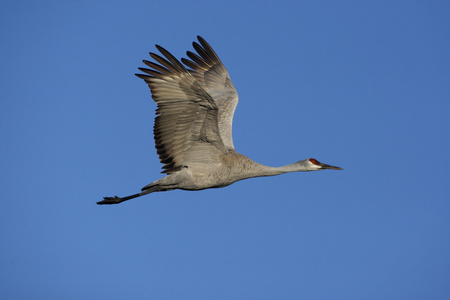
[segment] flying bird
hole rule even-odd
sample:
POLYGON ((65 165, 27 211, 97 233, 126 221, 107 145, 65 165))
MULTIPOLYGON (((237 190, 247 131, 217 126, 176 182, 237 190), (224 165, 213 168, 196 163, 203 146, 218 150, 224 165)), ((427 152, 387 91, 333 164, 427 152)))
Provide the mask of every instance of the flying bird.
POLYGON ((155 145, 166 176, 143 187, 140 193, 124 197, 106 197, 96 204, 115 204, 151 193, 178 189, 185 190, 199 190, 224 187, 240 180, 256 177, 278 175, 289 172, 315 171, 327 169, 342 170, 342 168, 322 163, 311 157, 282 167, 273 167, 262 165, 235 151, 232 138, 232 123, 234 112, 238 102, 238 94, 230 79, 228 72, 213 49, 202 37, 198 36, 198 42, 192 42, 196 53, 188 51, 187 55, 190 59, 181 58, 181 63, 170 53, 161 46, 155 46, 162 55, 150 53, 155 62, 143 60, 144 64, 150 68, 139 68, 144 74, 134 74, 146 82, 151 90, 152 98, 157 104, 154 132, 155 145))

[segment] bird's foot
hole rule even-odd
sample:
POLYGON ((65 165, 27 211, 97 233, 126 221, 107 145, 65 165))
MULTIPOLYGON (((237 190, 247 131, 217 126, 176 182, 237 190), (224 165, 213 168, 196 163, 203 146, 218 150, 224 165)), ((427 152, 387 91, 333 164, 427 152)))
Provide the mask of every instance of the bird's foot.
POLYGON ((98 205, 109 204, 117 204, 122 202, 123 200, 119 197, 115 196, 113 197, 103 197, 105 198, 101 201, 97 202, 98 205))

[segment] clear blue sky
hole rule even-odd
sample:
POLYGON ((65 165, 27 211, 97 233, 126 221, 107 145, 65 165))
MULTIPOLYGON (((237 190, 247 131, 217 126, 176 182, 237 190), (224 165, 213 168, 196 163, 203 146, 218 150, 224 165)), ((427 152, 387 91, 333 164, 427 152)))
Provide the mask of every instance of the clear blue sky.
POLYGON ((0 292, 2 299, 450 299, 450 199, 449 195, 450 139, 450 3, 444 1, 275 1, 151 1, 4 1, 0 4, 1 194, 0 292), (234 143, 238 151, 263 164, 277 166, 312 157, 345 170, 287 174, 276 177, 245 180, 225 188, 196 192, 176 191, 156 193, 115 206, 96 206, 103 196, 126 196, 160 177, 161 166, 155 152, 152 131, 155 107, 146 84, 133 75, 158 43, 180 59, 199 33, 211 44, 224 62, 241 97, 234 119, 234 143))

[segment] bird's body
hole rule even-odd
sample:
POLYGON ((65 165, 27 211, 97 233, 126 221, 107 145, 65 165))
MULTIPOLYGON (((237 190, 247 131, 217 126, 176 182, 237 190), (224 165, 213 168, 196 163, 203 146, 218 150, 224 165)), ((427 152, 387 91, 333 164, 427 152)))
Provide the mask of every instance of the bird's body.
POLYGON ((232 139, 232 120, 238 100, 238 95, 223 64, 204 38, 198 37, 200 44, 192 43, 197 53, 187 52, 188 57, 192 60, 182 59, 183 63, 191 69, 186 68, 164 48, 156 46, 165 58, 153 53, 149 55, 160 64, 143 60, 152 69, 138 68, 149 75, 135 74, 145 80, 149 86, 153 97, 158 106, 154 129, 155 144, 160 160, 163 164, 164 172, 168 175, 145 186, 140 193, 124 197, 106 197, 97 204, 114 204, 157 191, 165 191, 177 189, 190 190, 225 187, 237 181, 254 177, 279 175, 287 172, 306 171, 341 168, 320 163, 314 159, 307 159, 282 167, 271 167, 262 165, 235 151, 232 139))
POLYGON ((153 186, 172 186, 172 185, 179 189, 188 190, 200 190, 210 188, 217 188, 227 186, 237 181, 253 177, 262 176, 266 176, 264 173, 266 166, 261 165, 238 153, 235 151, 231 150, 225 155, 221 155, 216 164, 204 164, 192 165, 186 168, 180 170, 144 187, 144 190, 153 186))

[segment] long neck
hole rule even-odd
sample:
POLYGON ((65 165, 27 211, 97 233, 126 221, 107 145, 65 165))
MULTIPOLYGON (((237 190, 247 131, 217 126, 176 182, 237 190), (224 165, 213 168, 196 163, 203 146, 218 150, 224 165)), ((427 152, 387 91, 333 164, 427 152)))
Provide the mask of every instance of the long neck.
POLYGON ((310 164, 306 161, 308 160, 303 160, 291 164, 279 167, 272 167, 261 165, 262 166, 261 171, 262 171, 259 176, 271 176, 278 175, 290 172, 298 172, 311 171, 310 164))
POLYGON ((234 151, 230 151, 228 155, 223 157, 223 163, 228 166, 231 171, 231 175, 228 170, 227 176, 229 176, 232 182, 248 178, 266 176, 272 176, 290 172, 311 171, 311 163, 307 159, 300 161, 287 165, 279 167, 271 167, 257 163, 245 156, 234 151))

